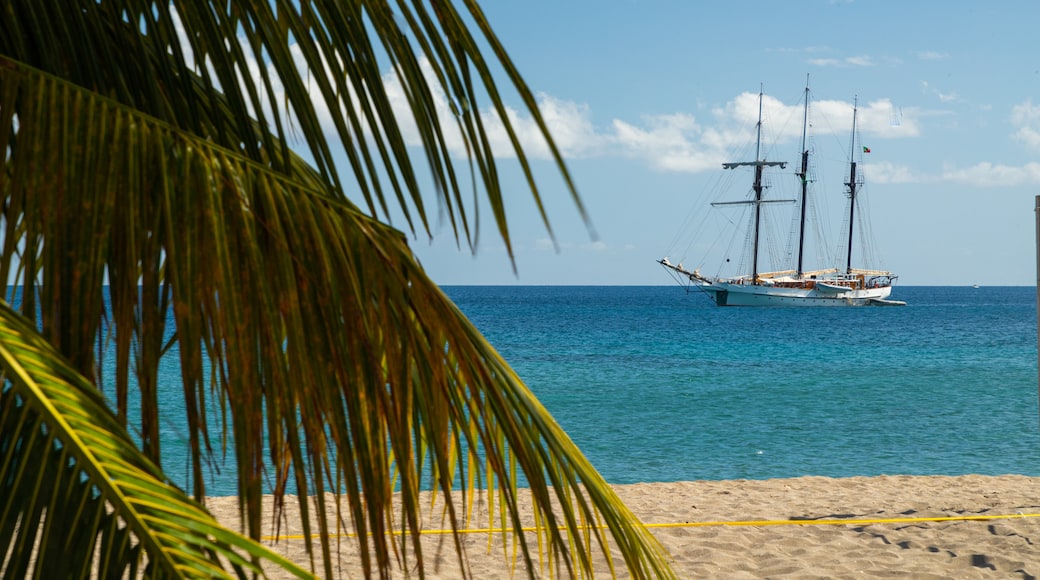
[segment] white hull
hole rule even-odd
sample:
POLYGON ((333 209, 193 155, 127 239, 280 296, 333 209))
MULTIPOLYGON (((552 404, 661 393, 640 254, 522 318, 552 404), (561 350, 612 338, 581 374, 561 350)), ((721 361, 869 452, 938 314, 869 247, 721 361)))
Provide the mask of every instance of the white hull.
POLYGON ((700 285, 700 289, 708 293, 718 306, 737 306, 800 307, 811 306, 815 307, 866 306, 878 301, 884 301, 892 292, 891 286, 862 289, 849 289, 843 292, 821 291, 816 289, 794 288, 717 282, 700 285))

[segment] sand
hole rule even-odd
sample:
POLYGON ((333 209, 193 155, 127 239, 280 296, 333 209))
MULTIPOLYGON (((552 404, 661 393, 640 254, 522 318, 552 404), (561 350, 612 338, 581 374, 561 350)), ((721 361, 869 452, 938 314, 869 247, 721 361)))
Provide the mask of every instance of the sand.
MULTIPOLYGON (((891 476, 842 478, 804 477, 788 479, 655 483, 614 486, 617 493, 669 551, 679 578, 847 578, 851 577, 974 578, 1040 578, 1040 477, 1010 476, 966 476, 891 476), (795 521, 839 521, 843 523, 800 524, 795 521), (727 525, 722 522, 757 522, 753 525, 727 525), (932 518, 962 518, 984 517, 978 520, 932 518)), ((487 532, 465 535, 469 566, 475 578, 509 578, 512 565, 496 535, 490 543, 487 532)), ((449 579, 461 577, 450 535, 424 535, 428 578, 449 579)), ((281 540, 265 542, 303 565, 309 563, 301 540, 293 497, 281 540)), ((340 549, 340 559, 335 572, 342 577, 359 577, 360 569, 353 538, 344 537, 340 549)), ((212 498, 208 504, 220 521, 238 529, 236 498, 212 498)), ((605 558, 598 554, 597 577, 610 577, 605 558)), ((427 514, 426 529, 438 529, 439 519, 427 514)), ((520 568, 513 577, 527 577, 520 568)))

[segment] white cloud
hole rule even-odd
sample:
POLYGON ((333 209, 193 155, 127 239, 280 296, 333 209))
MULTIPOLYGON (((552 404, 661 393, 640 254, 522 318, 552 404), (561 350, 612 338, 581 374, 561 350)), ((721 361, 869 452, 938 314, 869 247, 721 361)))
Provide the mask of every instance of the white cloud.
POLYGON ((883 162, 879 163, 870 163, 864 168, 869 178, 870 182, 882 184, 918 183, 931 181, 935 181, 934 177, 927 177, 914 173, 912 169, 904 165, 898 165, 888 162, 883 162))
POLYGON ((853 56, 851 57, 846 57, 845 62, 850 65, 855 66, 873 66, 874 64, 872 59, 868 56, 853 56))
MULTIPOLYGON (((597 154, 605 145, 609 138, 597 132, 591 120, 590 110, 587 105, 558 99, 541 92, 536 98, 539 110, 558 148, 565 157, 581 157, 597 154)), ((437 82, 425 60, 422 64, 436 102, 436 112, 442 124, 447 145, 454 155, 462 157, 466 156, 466 146, 448 98, 437 82)), ((549 159, 550 152, 538 126, 530 114, 507 106, 504 111, 525 154, 533 158, 549 159)), ((419 134, 414 124, 406 97, 396 73, 391 72, 384 75, 383 80, 407 142, 412 145, 420 145, 419 134)), ((490 106, 479 112, 493 150, 498 157, 508 158, 516 155, 499 113, 490 106)))
MULTIPOLYGON (((544 94, 537 96, 547 124, 566 157, 621 156, 642 161, 650 166, 663 171, 693 173, 716 169, 738 147, 752 141, 759 112, 759 97, 757 93, 745 92, 711 111, 711 125, 703 125, 692 114, 682 113, 643 116, 638 123, 614 118, 605 130, 598 129, 592 121, 592 113, 587 105, 560 100, 544 94)), ((897 110, 889 100, 883 99, 860 105, 857 121, 860 133, 871 138, 897 138, 914 137, 920 134, 917 109, 897 110)), ((801 136, 802 103, 787 104, 767 94, 762 102, 766 142, 779 144, 792 143, 801 136)), ((853 103, 835 100, 814 101, 812 118, 824 121, 814 123, 812 131, 818 135, 837 133, 842 136, 851 130, 853 103)), ((510 118, 526 151, 533 157, 547 157, 547 150, 530 116, 522 116, 510 108, 510 118)), ((498 155, 511 154, 500 120, 493 112, 485 113, 485 121, 498 155)), ((464 155, 461 137, 449 140, 457 155, 464 155)), ((403 100, 403 93, 388 79, 392 94, 403 100)), ((409 142, 418 144, 418 134, 413 133, 409 142)), ((447 115, 449 110, 446 104, 438 110, 447 115)))
MULTIPOLYGON (((857 126, 860 133, 869 138, 906 138, 919 136, 921 132, 919 123, 920 111, 915 108, 904 109, 896 106, 888 99, 881 99, 870 102, 857 104, 857 126)), ((820 118, 827 119, 826 123, 819 123, 814 126, 814 131, 818 134, 836 133, 840 134, 850 131, 852 122, 853 103, 836 100, 825 100, 814 103, 814 110, 820 118)))
POLYGON ((718 145, 710 142, 714 139, 714 133, 707 144, 701 138, 703 132, 692 115, 684 114, 673 114, 644 117, 645 126, 641 127, 616 119, 612 122, 613 134, 609 137, 617 152, 627 157, 641 159, 660 170, 686 172, 695 172, 718 167, 722 157, 722 151, 718 145))
POLYGON ((995 165, 989 162, 982 162, 967 168, 944 168, 942 175, 942 180, 968 184, 983 187, 1003 187, 1040 184, 1040 163, 1032 162, 1020 167, 1001 165, 995 165))
MULTIPOLYGON (((606 129, 596 128, 589 105, 557 99, 545 93, 537 96, 540 110, 562 153, 567 157, 621 156, 639 160, 661 171, 693 173, 717 169, 735 148, 751 139, 758 116, 758 93, 744 92, 711 112, 711 125, 701 124, 692 114, 682 113, 643 116, 638 123, 614 118, 606 129)), ((967 168, 946 167, 940 174, 915 173, 910 167, 888 163, 871 163, 868 169, 871 181, 882 183, 921 183, 956 182, 988 187, 1040 183, 1040 164, 1013 167, 983 162, 967 168)), ((867 139, 918 137, 921 133, 919 119, 923 113, 917 108, 899 109, 887 98, 858 105, 857 122, 861 135, 867 139)), ((768 95, 763 98, 762 109, 771 138, 783 143, 792 143, 801 136, 802 103, 787 104, 768 95)), ((839 100, 813 101, 812 119, 827 119, 813 124, 813 132, 818 135, 833 134, 845 135, 851 128, 853 103, 839 100)), ((507 113, 527 154, 532 157, 548 158, 548 150, 530 115, 509 108, 507 113)), ((1040 148, 1040 108, 1028 101, 1013 108, 1012 121, 1019 126, 1014 137, 1040 148)), ((494 111, 485 110, 483 116, 497 155, 509 157, 513 153, 500 120, 494 111)), ((403 122, 411 117, 406 113, 404 95, 391 74, 384 78, 403 122)), ((460 156, 465 155, 464 143, 455 129, 445 131, 452 152, 460 156)), ((446 96, 437 91, 438 113, 443 120, 452 119, 446 96)), ((537 250, 559 250, 548 238, 535 241, 537 250)), ((405 132, 409 143, 418 144, 418 134, 413 126, 405 132)), ((585 247, 594 250, 606 249, 598 242, 585 247)), ((925 81, 922 87, 937 94, 925 81)))
POLYGON ((581 156, 594 153, 604 147, 604 137, 598 134, 591 120, 591 113, 588 105, 559 100, 543 93, 538 95, 538 106, 557 145, 566 156, 581 156))
POLYGON ((917 57, 921 60, 931 61, 940 60, 945 60, 950 58, 950 55, 947 53, 943 53, 936 51, 921 51, 917 53, 917 57))
MULTIPOLYGON (((643 116, 638 123, 614 118, 605 129, 596 128, 589 105, 557 99, 547 94, 538 94, 539 107, 561 151, 566 157, 621 156, 639 160, 662 171, 693 173, 717 169, 733 150, 751 139, 758 119, 758 93, 745 92, 712 111, 711 126, 705 126, 689 113, 679 113, 643 116)), ((891 138, 915 137, 920 134, 916 110, 898 111, 889 100, 883 99, 860 106, 857 122, 861 133, 872 137, 891 138)), ((761 103, 769 143, 793 143, 801 134, 802 103, 787 104, 767 94, 761 103)), ((812 117, 828 120, 813 125, 815 134, 844 133, 851 129, 853 103, 834 100, 814 101, 812 117)), ((534 158, 548 158, 548 150, 529 114, 522 114, 511 108, 506 112, 526 153, 534 158)), ((482 115, 497 156, 509 157, 514 154, 497 112, 488 110, 482 115)), ((403 92, 392 74, 384 79, 403 120, 409 119, 403 92)), ((445 131, 450 148, 456 155, 465 156, 464 142, 456 129, 445 131)), ((439 105, 437 110, 442 119, 452 119, 446 96, 435 91, 439 105)), ((408 143, 419 144, 418 132, 406 121, 408 143)))
MULTIPOLYGON (((691 113, 680 113, 643 116, 638 123, 615 118, 604 128, 595 125, 591 108, 586 104, 562 100, 547 94, 537 94, 539 108, 562 153, 567 157, 620 156, 638 160, 663 171, 692 173, 717 169, 736 147, 751 140, 758 117, 758 93, 744 92, 711 112, 710 125, 698 121, 691 113)), ((870 179, 880 183, 920 183, 955 182, 987 187, 1040 183, 1040 162, 1017 167, 982 162, 967 168, 946 167, 938 174, 916 173, 907 166, 884 163, 869 164, 870 179)), ((919 118, 926 113, 916 108, 898 108, 887 98, 858 105, 857 125, 864 139, 918 137, 921 133, 919 118)), ((770 138, 782 143, 792 143, 801 136, 802 103, 787 104, 768 95, 763 98, 762 108, 770 138)), ((813 134, 846 134, 851 128, 852 102, 838 100, 813 101, 813 134)), ((1040 149, 1040 107, 1027 100, 1013 108, 1010 122, 1017 127, 1012 137, 1040 149)), ((534 158, 548 158, 548 149, 530 115, 508 107, 506 112, 526 153, 534 158)), ((419 143, 418 133, 411 120, 404 94, 394 74, 388 73, 384 80, 407 142, 414 145, 419 143)), ((465 156, 465 147, 461 136, 451 123, 454 118, 446 96, 432 84, 436 100, 438 116, 446 123, 445 137, 452 154, 465 156)), ((496 154, 505 157, 513 156, 512 148, 496 111, 486 109, 481 113, 496 154)), ((536 249, 551 249, 555 247, 550 239, 536 241, 536 249)), ((923 81, 922 89, 944 96, 923 81)), ((585 247, 594 250, 606 249, 596 243, 585 247)), ((318 110, 323 120, 328 120, 328 111, 318 110)))
POLYGON ((807 62, 813 65, 826 67, 827 66, 840 66, 844 63, 840 59, 832 58, 817 58, 813 59, 809 59, 807 62))
POLYGON ((940 102, 945 103, 957 101, 959 100, 959 94, 955 91, 943 91, 934 87, 927 81, 922 80, 920 83, 922 91, 927 94, 931 94, 938 98, 940 102))
POLYGON ((1034 162, 1019 166, 1013 166, 983 162, 967 167, 958 167, 948 164, 937 174, 919 173, 906 166, 883 162, 881 163, 870 163, 865 169, 871 182, 891 184, 923 183, 954 183, 986 188, 1011 187, 1040 184, 1040 163, 1034 162))
POLYGON ((1011 120, 1012 125, 1016 127, 1013 138, 1033 148, 1040 149, 1040 105, 1034 106, 1030 98, 1024 102, 1014 106, 1012 109, 1011 120))
POLYGON ((852 56, 841 58, 819 58, 809 59, 807 62, 812 65, 824 67, 837 67, 841 68, 848 67, 868 67, 876 65, 871 57, 863 55, 852 56))

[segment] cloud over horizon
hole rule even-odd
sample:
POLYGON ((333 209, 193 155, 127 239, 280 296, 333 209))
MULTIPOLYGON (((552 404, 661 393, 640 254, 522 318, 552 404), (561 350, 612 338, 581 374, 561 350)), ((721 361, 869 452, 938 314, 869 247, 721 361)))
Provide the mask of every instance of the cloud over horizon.
MULTIPOLYGON (((604 124, 597 123, 591 105, 557 98, 543 92, 536 95, 538 107, 563 156, 570 159, 619 157, 634 160, 658 171, 688 173, 714 171, 741 146, 753 141, 758 115, 758 93, 742 92, 701 118, 683 111, 666 114, 644 115, 637 120, 615 118, 604 124)), ((940 172, 922 172, 911 167, 889 163, 870 163, 871 180, 881 183, 930 183, 948 181, 983 187, 1012 186, 1040 182, 1040 164, 1013 166, 982 161, 967 167, 945 166, 940 172)), ((922 136, 921 119, 933 113, 915 107, 899 108, 888 98, 881 98, 858 105, 857 124, 860 134, 872 140, 916 138, 922 136)), ((801 136, 802 102, 788 104, 766 94, 762 100, 764 139, 782 145, 795 144, 801 136)), ((843 137, 851 130, 853 102, 826 99, 811 102, 812 133, 843 137)), ((527 156, 538 159, 549 159, 548 147, 530 113, 507 106, 506 113, 527 156)), ((1011 115, 1012 138, 1040 150, 1040 107, 1028 100, 1013 107, 1011 115)), ((488 108, 480 113, 497 156, 508 158, 516 156, 498 113, 488 108)), ((406 142, 415 145, 420 141, 412 123, 403 91, 393 72, 383 77, 405 130, 406 142)), ((460 158, 465 155, 465 143, 456 127, 449 125, 444 132, 449 149, 460 158)), ((438 116, 446 123, 455 123, 447 97, 435 87, 438 116)), ((934 94, 940 93, 922 81, 922 87, 934 94)))
POLYGON ((1025 144, 1034 149, 1040 149, 1040 105, 1033 105, 1032 100, 1028 98, 1026 101, 1012 107, 1011 120, 1012 125, 1017 128, 1012 135, 1014 139, 1025 144))

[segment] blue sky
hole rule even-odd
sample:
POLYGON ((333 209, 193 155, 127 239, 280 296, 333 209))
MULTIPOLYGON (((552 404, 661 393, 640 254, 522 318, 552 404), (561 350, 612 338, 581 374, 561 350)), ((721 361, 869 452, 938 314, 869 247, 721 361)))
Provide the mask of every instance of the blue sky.
MULTIPOLYGON (((851 112, 852 99, 859 98, 861 140, 872 149, 861 165, 868 184, 874 235, 885 266, 905 285, 1033 285, 1036 279, 1034 196, 1040 193, 1040 53, 1033 40, 1040 13, 1038 2, 940 2, 800 0, 796 2, 659 0, 589 1, 484 1, 484 11, 545 111, 591 216, 593 232, 584 226, 551 163, 535 161, 539 186, 543 187, 556 240, 553 245, 514 163, 503 162, 517 270, 515 274, 490 221, 483 220, 477 255, 458 248, 447 226, 435 227, 434 240, 412 239, 414 249, 433 280, 441 284, 537 284, 652 285, 673 283, 655 260, 667 254, 702 191, 718 177, 720 162, 736 160, 728 149, 738 129, 747 129, 760 83, 776 108, 800 108, 805 79, 809 73, 816 106, 851 112)), ((522 130, 529 117, 517 112, 522 130)), ((786 143, 796 152, 793 132, 786 143)))

